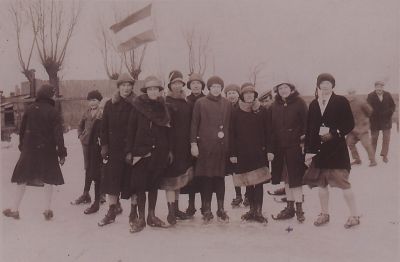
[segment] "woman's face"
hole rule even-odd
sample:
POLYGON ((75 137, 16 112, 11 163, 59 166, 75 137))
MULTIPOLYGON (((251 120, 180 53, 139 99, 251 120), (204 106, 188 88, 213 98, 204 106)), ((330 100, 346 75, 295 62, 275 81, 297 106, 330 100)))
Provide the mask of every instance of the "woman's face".
POLYGON ((149 98, 149 99, 153 100, 157 100, 157 99, 160 95, 160 91, 159 87, 148 87, 146 92, 149 98))
POLYGON ((199 81, 195 80, 190 83, 190 87, 189 87, 191 91, 194 95, 199 95, 202 91, 202 83, 199 81))
POLYGON ((133 89, 133 85, 129 82, 123 82, 125 83, 121 83, 118 88, 119 88, 119 92, 121 97, 125 98, 129 96, 132 93, 133 89))
POLYGON ((319 88, 322 96, 330 95, 331 94, 333 90, 333 86, 331 82, 327 81, 324 81, 320 83, 319 88))
POLYGON ((228 91, 226 95, 226 98, 232 103, 236 103, 238 101, 239 97, 239 95, 237 91, 230 90, 232 91, 228 91))
POLYGON ((254 102, 255 98, 255 93, 253 92, 246 92, 244 93, 243 94, 243 98, 244 102, 249 103, 254 102))
POLYGON ((221 94, 222 90, 222 86, 219 84, 212 84, 214 85, 210 86, 210 89, 209 87, 211 95, 215 96, 219 96, 221 94))
POLYGON ((90 99, 88 102, 90 108, 93 110, 97 109, 100 103, 100 101, 96 99, 90 99))
POLYGON ((291 93, 291 89, 287 84, 283 84, 278 87, 278 94, 284 99, 286 99, 291 93))
POLYGON ((170 84, 171 92, 175 93, 176 94, 180 94, 182 92, 183 86, 184 86, 182 82, 178 81, 174 82, 170 84))

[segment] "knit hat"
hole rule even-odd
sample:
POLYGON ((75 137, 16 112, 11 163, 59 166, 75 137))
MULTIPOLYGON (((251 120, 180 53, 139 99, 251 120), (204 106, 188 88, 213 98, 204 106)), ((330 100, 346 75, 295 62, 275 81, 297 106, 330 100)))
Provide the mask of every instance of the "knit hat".
POLYGON ((285 85, 290 86, 288 87, 292 90, 290 91, 294 91, 296 89, 294 85, 290 83, 284 82, 282 83, 281 83, 277 85, 273 88, 274 92, 278 93, 278 89, 281 85, 285 85))
POLYGON ((164 89, 163 86, 162 81, 160 80, 155 76, 148 76, 147 78, 146 76, 145 80, 144 87, 140 88, 141 92, 146 93, 148 88, 151 87, 158 87, 160 91, 164 89))
POLYGON ((92 90, 94 91, 90 91, 87 96, 87 100, 98 99, 96 100, 101 101, 103 97, 102 97, 101 93, 97 90, 92 90))
POLYGON ((217 84, 221 85, 222 88, 224 88, 224 82, 220 77, 216 76, 213 76, 209 78, 207 82, 207 88, 209 89, 213 84, 217 84))
POLYGON ((52 98, 55 94, 55 90, 54 86, 47 84, 45 84, 41 86, 37 92, 36 97, 39 99, 52 99, 52 98))
POLYGON ((201 74, 196 73, 192 73, 189 78, 189 81, 187 82, 187 86, 190 90, 190 86, 191 82, 195 81, 199 81, 202 85, 202 89, 206 88, 205 87, 205 84, 202 78, 201 74))
POLYGON ((226 86, 223 91, 224 91, 225 95, 226 94, 230 91, 236 91, 239 95, 240 93, 240 87, 238 85, 234 84, 230 84, 226 86))
POLYGON ((320 84, 324 81, 328 81, 332 84, 332 88, 336 87, 335 86, 335 79, 331 74, 327 73, 324 73, 320 74, 317 78, 317 87, 320 87, 320 84))
POLYGON ((255 88, 252 83, 248 82, 247 82, 243 84, 242 85, 240 91, 240 97, 243 101, 243 94, 247 92, 253 92, 255 94, 255 98, 259 97, 258 96, 258 94, 255 89, 255 88))
POLYGON ((121 76, 120 74, 117 80, 117 86, 118 88, 120 84, 125 83, 131 83, 133 86, 135 82, 132 78, 130 74, 126 73, 122 73, 121 76))
POLYGON ((383 86, 386 84, 382 81, 376 81, 374 85, 377 86, 378 85, 383 86))
POLYGON ((179 81, 180 82, 185 86, 186 83, 183 80, 183 76, 181 72, 177 70, 172 70, 174 71, 171 71, 169 75, 169 80, 168 87, 170 90, 170 85, 171 83, 179 81))

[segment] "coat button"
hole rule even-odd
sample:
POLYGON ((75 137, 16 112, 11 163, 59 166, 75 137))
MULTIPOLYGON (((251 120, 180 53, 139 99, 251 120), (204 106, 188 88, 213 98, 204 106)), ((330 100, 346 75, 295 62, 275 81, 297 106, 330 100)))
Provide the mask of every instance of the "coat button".
POLYGON ((154 145, 152 145, 153 150, 156 146, 154 145))

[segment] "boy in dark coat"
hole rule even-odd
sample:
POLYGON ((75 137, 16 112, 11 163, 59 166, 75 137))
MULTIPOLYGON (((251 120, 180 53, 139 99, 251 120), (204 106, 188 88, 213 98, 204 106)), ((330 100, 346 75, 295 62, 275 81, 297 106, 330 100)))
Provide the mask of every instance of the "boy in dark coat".
MULTIPOLYGON (((122 209, 119 201, 119 197, 122 190, 122 185, 126 184, 129 177, 128 170, 128 164, 126 164, 124 150, 126 143, 127 130, 126 126, 132 106, 134 97, 133 89, 134 81, 128 73, 122 73, 117 80, 117 85, 118 91, 113 95, 112 99, 106 102, 103 113, 103 117, 101 129, 101 154, 105 164, 103 173, 101 189, 102 193, 108 194, 109 209, 106 215, 98 224, 100 227, 114 222, 116 215, 121 213, 122 209)), ((123 198, 129 198, 130 196, 120 196, 123 198)))
POLYGON ((93 90, 88 93, 87 98, 89 109, 85 111, 79 124, 78 129, 78 138, 80 139, 82 146, 84 159, 85 179, 83 194, 70 204, 76 205, 89 203, 91 202, 91 198, 89 193, 92 181, 88 173, 89 161, 89 145, 90 137, 94 124, 98 118, 100 109, 99 106, 102 97, 101 93, 97 90, 93 90))
POLYGON ((303 222, 305 219, 302 207, 302 200, 303 196, 302 187, 302 181, 305 169, 304 166, 304 159, 301 146, 305 136, 307 111, 307 105, 299 95, 294 85, 287 83, 281 83, 274 88, 276 92, 275 101, 269 109, 271 120, 271 137, 272 143, 271 152, 275 155, 272 164, 272 184, 279 184, 282 180, 285 184, 285 190, 287 202, 287 206, 276 216, 276 219, 290 219, 296 215, 299 222, 303 222))
POLYGON ((262 215, 263 195, 263 184, 271 178, 266 162, 273 159, 267 159, 272 155, 267 153, 268 143, 270 142, 268 137, 268 121, 267 110, 261 106, 257 98, 258 93, 255 91, 255 87, 250 83, 246 83, 242 85, 240 93, 240 99, 238 102, 238 106, 233 109, 230 130, 230 160, 233 165, 233 183, 237 187, 245 186, 249 201, 250 207, 250 211, 243 215, 241 219, 249 221, 253 220, 262 223, 267 223, 267 219, 262 215))
POLYGON ((375 156, 376 151, 378 136, 381 130, 383 135, 381 154, 383 162, 388 163, 388 155, 390 139, 390 134, 392 126, 392 116, 395 110, 396 106, 392 97, 390 93, 384 90, 384 82, 378 80, 375 84, 375 90, 368 95, 367 100, 373 109, 373 111, 370 117, 371 135, 372 144, 375 156))
POLYGON ((128 123, 128 130, 125 150, 126 156, 126 161, 133 166, 130 175, 130 183, 126 184, 124 190, 124 195, 131 195, 133 200, 135 193, 137 196, 137 205, 132 202, 129 220, 131 233, 139 232, 146 226, 145 215, 146 191, 148 192, 148 208, 147 225, 154 227, 165 227, 165 223, 155 215, 155 210, 157 199, 158 190, 168 164, 172 163, 172 155, 170 151, 170 116, 166 105, 164 99, 161 95, 162 88, 162 82, 152 75, 145 79, 145 86, 140 90, 146 94, 141 95, 134 100, 128 123))
POLYGON ((17 188, 15 198, 15 202, 12 209, 6 209, 2 212, 5 216, 19 219, 19 208, 26 189, 26 185, 33 186, 44 186, 45 200, 45 210, 43 214, 46 220, 50 220, 53 216, 53 212, 50 207, 53 190, 53 185, 63 185, 64 181, 60 166, 64 164, 67 151, 64 145, 62 122, 61 115, 55 108, 55 102, 53 99, 55 92, 54 87, 50 85, 44 85, 38 90, 35 102, 27 108, 23 116, 20 129, 20 143, 18 147, 21 152, 20 157, 15 167, 11 180, 12 183, 17 183, 17 188))
POLYGON ((207 80, 207 86, 210 92, 207 96, 200 99, 196 102, 194 107, 191 126, 191 152, 193 156, 197 158, 195 170, 195 176, 202 178, 202 198, 204 203, 203 218, 204 222, 209 222, 213 217, 211 209, 212 192, 216 192, 218 205, 217 216, 223 221, 228 221, 229 218, 224 209, 225 181, 224 182, 226 164, 228 157, 229 129, 232 106, 229 101, 222 97, 221 94, 224 84, 223 80, 217 76, 213 76, 207 80))
POLYGON ((190 131, 192 108, 185 99, 186 97, 183 88, 185 84, 182 73, 178 71, 172 71, 169 75, 169 81, 168 85, 169 93, 166 98, 166 104, 170 114, 171 119, 170 140, 172 159, 172 163, 168 166, 164 176, 163 177, 160 188, 166 190, 166 194, 168 209, 169 210, 167 220, 172 225, 176 224, 176 219, 184 220, 190 218, 187 214, 179 210, 179 199, 180 189, 187 185, 193 178, 193 158, 190 151, 190 131))
POLYGON ((356 206, 355 199, 349 180, 350 168, 350 160, 345 137, 354 127, 354 120, 348 100, 344 97, 333 93, 333 89, 335 86, 335 80, 332 75, 325 73, 318 76, 317 81, 316 98, 310 103, 307 120, 307 127, 305 141, 305 151, 306 153, 305 162, 309 169, 304 177, 304 182, 311 187, 318 186, 321 208, 321 212, 313 225, 320 226, 329 222, 329 193, 328 186, 341 188, 347 205, 350 211, 350 216, 345 224, 345 228, 349 228, 360 223, 359 217, 356 206), (308 179, 314 176, 316 173, 316 179, 308 179))

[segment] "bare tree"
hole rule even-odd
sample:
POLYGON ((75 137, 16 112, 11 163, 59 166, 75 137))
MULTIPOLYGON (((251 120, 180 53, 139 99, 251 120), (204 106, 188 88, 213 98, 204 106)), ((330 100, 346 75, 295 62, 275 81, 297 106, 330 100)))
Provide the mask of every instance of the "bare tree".
POLYGON ((123 52, 123 60, 126 68, 132 77, 133 79, 138 80, 139 75, 140 75, 143 62, 147 46, 147 44, 146 43, 140 52, 138 49, 133 49, 127 52, 123 52))
POLYGON ((209 51, 209 41, 210 37, 208 33, 208 35, 203 35, 197 32, 194 26, 190 29, 183 30, 183 36, 186 42, 188 50, 188 56, 189 76, 193 73, 198 73, 204 75, 205 71, 207 67, 207 62, 209 51))
POLYGON ((30 86, 30 95, 35 97, 35 70, 30 68, 30 65, 33 52, 38 31, 36 26, 33 26, 32 37, 29 43, 30 47, 26 59, 23 53, 22 38, 31 32, 23 30, 26 24, 24 18, 29 17, 29 12, 25 8, 26 2, 20 1, 16 1, 11 3, 9 11, 10 11, 16 33, 17 47, 17 52, 19 63, 20 63, 21 71, 25 76, 29 82, 30 86))
POLYGON ((261 62, 255 65, 256 66, 251 67, 249 75, 249 80, 255 87, 258 79, 259 81, 260 75, 260 73, 264 70, 266 66, 265 62, 261 62))
POLYGON ((68 45, 78 21, 79 15, 81 10, 80 1, 77 5, 74 1, 70 2, 71 8, 68 13, 64 7, 64 2, 52 0, 51 1, 39 0, 32 3, 29 8, 32 25, 33 30, 38 32, 37 37, 35 41, 40 59, 49 77, 50 84, 54 85, 56 89, 56 96, 59 96, 59 80, 58 73, 62 68, 66 54, 68 45))

